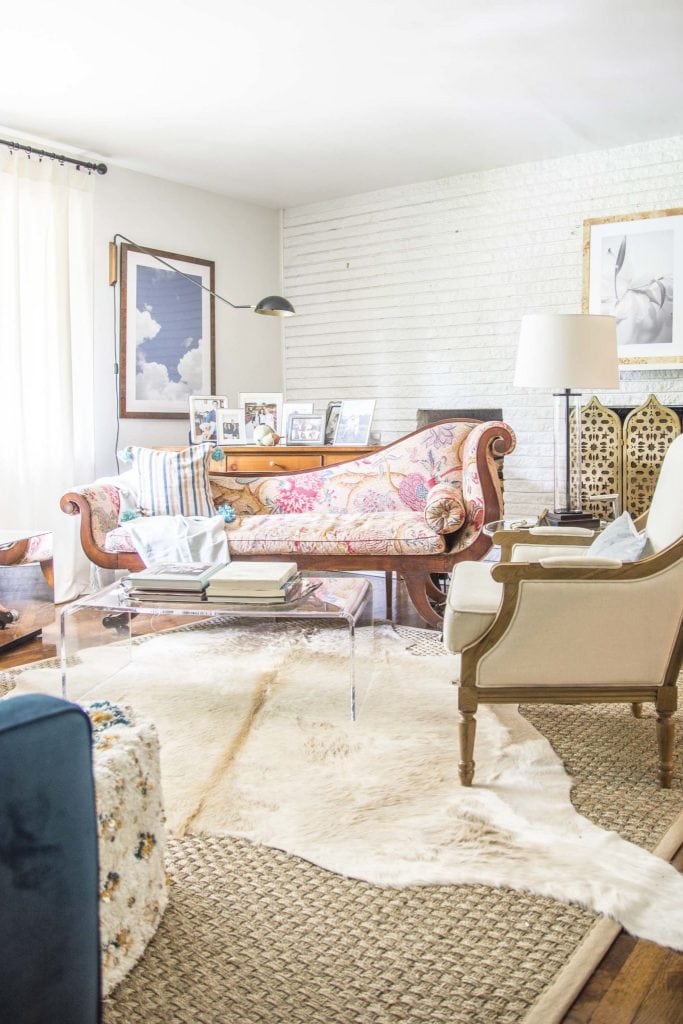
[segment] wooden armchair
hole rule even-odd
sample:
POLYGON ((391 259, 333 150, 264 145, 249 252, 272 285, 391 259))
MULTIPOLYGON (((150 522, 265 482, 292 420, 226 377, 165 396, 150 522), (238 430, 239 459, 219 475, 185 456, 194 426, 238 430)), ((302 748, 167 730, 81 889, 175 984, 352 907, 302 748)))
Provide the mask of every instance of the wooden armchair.
POLYGON ((594 539, 590 536, 523 532, 495 535, 505 561, 492 567, 481 562, 454 566, 444 623, 444 642, 449 651, 462 654, 459 684, 460 734, 460 776, 463 786, 473 783, 476 716, 478 703, 630 703, 637 718, 645 701, 656 707, 660 786, 670 788, 673 772, 674 726, 672 716, 677 706, 677 680, 683 658, 683 435, 674 441, 665 458, 649 512, 638 521, 648 539, 642 559, 627 563, 581 556, 581 546, 594 539), (534 549, 540 554, 540 561, 532 561, 534 549))

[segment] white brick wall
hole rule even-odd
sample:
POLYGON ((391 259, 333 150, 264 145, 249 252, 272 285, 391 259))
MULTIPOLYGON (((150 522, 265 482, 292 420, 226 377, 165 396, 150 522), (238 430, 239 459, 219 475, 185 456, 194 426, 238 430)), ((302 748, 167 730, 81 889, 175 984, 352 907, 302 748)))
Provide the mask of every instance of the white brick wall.
MULTIPOLYGON (((500 407, 518 435, 518 451, 505 462, 507 512, 516 516, 552 503, 552 399, 547 395, 511 387, 520 318, 526 312, 577 312, 581 310, 583 220, 588 218, 683 206, 683 136, 618 149, 471 174, 380 191, 287 210, 284 216, 284 292, 293 302, 299 315, 285 322, 284 386, 289 399, 313 399, 319 409, 331 398, 374 397, 377 401, 374 424, 387 442, 414 428, 417 408, 500 407)), ((599 395, 607 404, 636 405, 654 391, 663 401, 683 401, 683 375, 675 371, 641 371, 623 376, 621 392, 599 395)))

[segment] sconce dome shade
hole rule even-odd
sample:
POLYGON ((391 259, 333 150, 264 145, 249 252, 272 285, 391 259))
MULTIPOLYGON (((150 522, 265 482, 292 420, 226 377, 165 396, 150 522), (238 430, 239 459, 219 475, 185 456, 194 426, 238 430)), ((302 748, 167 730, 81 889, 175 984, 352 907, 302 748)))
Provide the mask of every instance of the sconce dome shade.
POLYGON ((286 299, 280 296, 272 295, 274 296, 268 296, 259 301, 254 308, 254 312, 259 314, 284 317, 295 315, 295 310, 291 303, 286 299))

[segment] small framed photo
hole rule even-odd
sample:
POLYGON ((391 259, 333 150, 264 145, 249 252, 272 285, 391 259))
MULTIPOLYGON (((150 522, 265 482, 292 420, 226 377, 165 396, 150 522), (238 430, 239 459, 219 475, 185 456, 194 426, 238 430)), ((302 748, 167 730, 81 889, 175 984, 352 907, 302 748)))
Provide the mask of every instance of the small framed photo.
POLYGON ((287 436, 289 432, 289 421, 292 414, 307 415, 313 414, 313 401, 284 401, 282 408, 282 433, 287 436))
POLYGON ((325 414, 301 414, 295 413, 290 416, 286 443, 294 445, 320 445, 324 444, 325 422, 325 414))
POLYGON ((217 422, 217 444, 230 445, 245 443, 245 424, 244 411, 241 409, 222 409, 218 411, 217 422))
POLYGON ((341 401, 334 400, 329 402, 327 406, 326 416, 325 437, 325 444, 333 444, 337 425, 341 408, 341 401))
POLYGON ((227 408, 228 404, 227 396, 190 396, 189 401, 190 431, 190 441, 194 444, 210 441, 217 442, 217 428, 218 414, 220 410, 227 408))
POLYGON ((245 443, 255 443, 254 430, 257 426, 269 426, 276 434, 282 434, 283 430, 282 421, 282 393, 239 393, 238 403, 245 415, 245 443))
POLYGON ((369 400, 346 400, 342 402, 334 439, 334 444, 359 445, 367 445, 369 437, 375 405, 375 399, 369 400))

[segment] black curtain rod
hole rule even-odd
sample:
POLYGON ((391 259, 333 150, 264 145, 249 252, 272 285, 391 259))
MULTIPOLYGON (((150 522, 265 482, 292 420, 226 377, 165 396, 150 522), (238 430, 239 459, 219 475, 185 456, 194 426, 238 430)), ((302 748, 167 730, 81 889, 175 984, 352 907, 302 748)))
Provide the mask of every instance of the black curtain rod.
POLYGON ((67 163, 75 165, 80 170, 95 171, 99 174, 103 175, 107 173, 107 166, 103 163, 97 163, 76 159, 65 155, 34 148, 28 145, 23 144, 3 139, 0 139, 0 144, 5 146, 12 150, 20 150, 37 156, 59 161, 61 163, 67 163))

